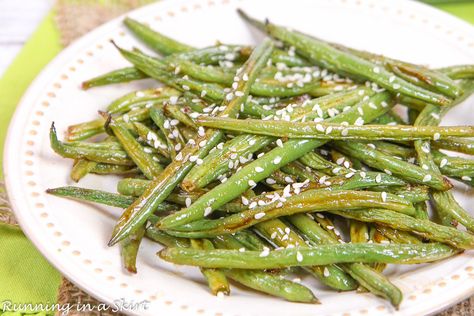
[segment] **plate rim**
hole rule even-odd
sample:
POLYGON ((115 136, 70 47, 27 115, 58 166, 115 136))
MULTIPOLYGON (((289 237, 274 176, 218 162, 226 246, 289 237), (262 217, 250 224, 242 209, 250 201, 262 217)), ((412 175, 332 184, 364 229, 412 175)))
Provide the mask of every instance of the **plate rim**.
MULTIPOLYGON (((22 121, 28 121, 20 116, 32 109, 36 95, 44 86, 43 81, 48 82, 53 75, 52 69, 70 59, 70 55, 77 54, 78 49, 86 43, 86 39, 90 40, 109 29, 111 29, 126 16, 133 16, 149 7, 164 7, 168 6, 177 7, 181 4, 196 2, 193 0, 162 0, 131 11, 117 17, 90 31, 76 40, 70 45, 64 49, 46 65, 31 83, 21 98, 13 115, 10 121, 7 133, 3 152, 4 162, 3 167, 5 182, 12 209, 22 230, 49 263, 81 289, 103 302, 111 303, 109 299, 95 291, 91 293, 86 283, 81 281, 80 276, 70 272, 66 266, 54 256, 53 252, 48 250, 46 246, 42 245, 37 238, 34 231, 27 226, 28 221, 21 209, 19 200, 23 197, 17 197, 8 192, 15 192, 16 182, 13 177, 9 172, 15 164, 18 164, 12 154, 11 148, 21 147, 15 145, 16 137, 19 133, 17 126, 21 125, 22 121)), ((461 29, 469 30, 468 33, 474 33, 474 26, 452 15, 425 4, 410 0, 401 0, 402 6, 412 5, 421 7, 421 9, 431 11, 430 14, 441 14, 452 23, 456 22, 461 29)), ((437 304, 426 312, 432 314, 448 308, 474 293, 474 286, 451 299, 448 305, 437 304)), ((363 0, 363 2, 370 2, 370 0, 363 0)))

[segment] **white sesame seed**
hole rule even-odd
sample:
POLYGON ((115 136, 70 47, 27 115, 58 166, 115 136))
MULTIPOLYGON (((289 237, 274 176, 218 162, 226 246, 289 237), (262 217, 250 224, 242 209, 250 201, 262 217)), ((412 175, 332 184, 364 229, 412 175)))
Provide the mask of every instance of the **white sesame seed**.
POLYGON ((194 162, 198 159, 198 156, 193 155, 189 157, 189 161, 194 162))
POLYGON ((254 217, 257 221, 258 220, 262 218, 266 215, 264 212, 262 212, 255 214, 254 217))
POLYGON ((386 192, 382 192, 381 195, 382 201, 385 202, 386 202, 387 198, 387 193, 386 192))
POLYGON ((178 100, 178 96, 171 96, 169 99, 170 103, 173 105, 175 105, 176 104, 178 100))
POLYGON ((463 175, 461 179, 465 181, 472 181, 472 178, 469 176, 465 175, 464 177, 463 175))
POLYGON ((354 123, 354 125, 358 125, 359 126, 364 125, 364 119, 362 117, 358 117, 354 123))
POLYGON ((182 143, 177 143, 174 147, 175 151, 177 151, 181 150, 182 145, 180 144, 182 143))
POLYGON ((321 131, 319 132, 324 132, 325 131, 324 127, 320 124, 316 124, 316 130, 321 131))
POLYGON ((330 273, 327 267, 325 267, 323 271, 324 278, 325 277, 329 277, 330 275, 330 273))
POLYGON ((204 211, 204 215, 205 217, 207 216, 212 212, 212 208, 210 207, 206 207, 204 211))
POLYGON ((207 141, 208 140, 203 140, 201 141, 200 141, 198 145, 200 146, 198 147, 204 147, 206 145, 207 141))
POLYGON ((244 252, 247 250, 243 247, 241 248, 239 248, 239 252, 244 252))
POLYGON ((205 131, 203 127, 201 125, 198 129, 198 135, 202 137, 205 136, 205 131))
POLYGON ((401 87, 400 84, 394 83, 396 84, 393 84, 392 88, 393 86, 393 89, 397 90, 401 87))
POLYGON ((180 152, 176 155, 175 160, 180 161, 183 159, 183 155, 182 152, 180 152))
POLYGON ((378 67, 374 67, 373 70, 373 72, 378 74, 379 72, 380 74, 380 68, 378 67))
POLYGON ((255 171, 260 173, 264 171, 265 170, 261 167, 257 166, 256 168, 255 166, 255 171))
POLYGON ((426 164, 422 164, 421 168, 422 166, 422 169, 427 170, 429 170, 429 166, 426 164))
POLYGON ((251 209, 255 208, 258 204, 258 203, 254 201, 249 204, 249 209, 251 209))
POLYGON ((187 197, 185 200, 185 204, 187 208, 188 207, 192 204, 192 202, 191 198, 187 197))
POLYGON ((343 165, 344 165, 345 168, 350 168, 350 162, 348 161, 344 161, 343 165))
POLYGON ((440 133, 435 133, 433 136, 433 140, 435 140, 435 141, 440 139, 440 133))
POLYGON ((388 105, 389 104, 385 101, 382 101, 381 103, 382 107, 387 107, 388 105))
POLYGON ((391 76, 389 79, 389 82, 391 83, 397 78, 395 76, 391 76))
POLYGON ((432 178, 432 176, 428 174, 426 175, 425 175, 422 181, 425 182, 429 182, 432 178))
POLYGON ((277 232, 276 231, 272 233, 270 237, 271 239, 275 239, 277 236, 277 232))
POLYGON ((256 185, 255 181, 251 180, 249 180, 248 183, 248 185, 252 187, 256 186, 256 185))
POLYGON ((380 183, 382 179, 381 176, 381 174, 377 174, 376 178, 375 176, 375 181, 378 183, 380 183))
POLYGON ((343 136, 347 136, 349 132, 348 129, 344 129, 341 131, 341 135, 343 136))
POLYGON ((390 170, 386 169, 384 169, 384 172, 389 175, 392 175, 392 172, 390 170))
POLYGON ((277 146, 279 147, 283 147, 283 144, 281 139, 278 139, 276 142, 277 146))
POLYGON ((182 85, 183 90, 188 91, 190 90, 190 87, 186 85, 182 85))
POLYGON ((261 252, 259 256, 261 257, 265 257, 269 255, 270 251, 268 247, 264 247, 263 251, 261 252))
POLYGON ((240 97, 244 96, 244 93, 241 91, 235 91, 235 96, 240 97))
POLYGON ((365 178, 367 174, 365 173, 367 172, 361 171, 360 174, 361 177, 364 178, 365 178))
POLYGON ((336 164, 340 165, 344 163, 345 159, 344 157, 340 157, 342 158, 339 158, 336 160, 336 164))
POLYGON ((443 158, 440 163, 440 168, 442 168, 447 165, 448 161, 446 158, 443 158))
POLYGON ((170 125, 173 126, 175 126, 179 124, 179 120, 175 119, 174 119, 170 121, 170 125))
POLYGON ((334 127, 330 126, 326 129, 326 134, 330 134, 332 132, 333 128, 334 127))
POLYGON ((346 174, 345 177, 347 178, 351 178, 355 173, 354 172, 350 172, 346 174))
POLYGON ((298 251, 296 255, 296 258, 298 262, 302 262, 303 260, 303 255, 298 251))
POLYGON ((197 166, 198 165, 202 165, 203 163, 203 159, 198 158, 196 161, 197 166))
POLYGON ((293 183, 294 182, 292 178, 288 176, 287 175, 284 179, 286 183, 293 183))
POLYGON ((244 81, 248 81, 249 79, 248 75, 245 73, 244 72, 242 79, 244 81))
POLYGON ((430 154, 430 144, 428 142, 424 142, 422 145, 422 151, 428 154, 429 152, 430 154))
POLYGON ((440 119, 440 115, 436 113, 431 113, 431 116, 436 119, 439 120, 440 119))
POLYGON ((268 178, 264 181, 266 181, 266 183, 271 185, 276 183, 276 181, 275 180, 271 178, 268 178))

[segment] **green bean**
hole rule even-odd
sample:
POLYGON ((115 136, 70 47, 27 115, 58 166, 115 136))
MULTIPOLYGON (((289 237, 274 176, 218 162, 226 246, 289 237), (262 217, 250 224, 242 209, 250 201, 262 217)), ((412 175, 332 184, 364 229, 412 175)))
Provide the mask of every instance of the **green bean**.
POLYGON ((170 104, 165 104, 164 109, 165 113, 169 115, 171 117, 178 120, 181 123, 193 129, 197 130, 198 127, 195 123, 192 118, 191 118, 185 113, 181 110, 181 108, 176 105, 170 104))
POLYGON ((374 147, 384 153, 392 156, 401 158, 407 160, 416 156, 416 154, 413 148, 405 147, 399 144, 396 144, 384 141, 372 141, 370 146, 374 147))
POLYGON ((313 122, 299 122, 277 121, 249 119, 244 120, 225 118, 202 117, 197 120, 198 125, 207 127, 223 129, 233 131, 278 137, 299 138, 311 138, 333 140, 339 139, 350 140, 399 140, 430 139, 438 135, 442 137, 460 136, 461 137, 474 137, 474 126, 438 127, 429 126, 385 125, 350 125, 346 126, 339 124, 334 124, 322 122, 317 123, 313 122))
POLYGON ((180 238, 172 236, 169 235, 162 231, 158 230, 152 225, 150 225, 146 230, 146 237, 147 237, 152 240, 168 247, 179 247, 186 248, 190 247, 190 243, 189 239, 185 238, 180 238))
POLYGON ((339 190, 331 191, 324 189, 314 189, 305 191, 297 195, 284 195, 283 201, 274 197, 269 203, 265 201, 259 206, 254 207, 242 212, 219 219, 215 220, 211 220, 205 219, 173 228, 173 232, 167 231, 176 236, 205 237, 235 232, 256 224, 278 217, 304 212, 349 209, 355 210, 366 207, 379 207, 404 213, 409 215, 413 215, 415 210, 411 203, 405 201, 397 196, 387 193, 383 194, 367 191, 361 191, 339 190))
POLYGON ((93 78, 87 80, 82 83, 81 87, 85 90, 95 87, 103 86, 113 84, 119 83, 123 83, 149 78, 147 75, 134 67, 127 67, 111 71, 93 78))
POLYGON ((384 226, 378 225, 376 225, 376 228, 380 233, 396 243, 403 244, 418 244, 423 242, 417 237, 408 232, 399 230, 384 226))
POLYGON ((75 162, 71 171, 70 176, 73 181, 77 182, 89 173, 96 167, 97 163, 98 162, 91 161, 84 159, 80 159, 75 162))
MULTIPOLYGON (((438 217, 444 225, 456 225, 460 223, 470 231, 474 231, 474 218, 458 204, 451 192, 442 192, 436 191, 432 193, 434 208, 438 217)), ((452 107, 461 102, 471 94, 474 90, 474 83, 464 82, 462 84, 466 91, 464 95, 453 102, 452 106, 441 109, 431 105, 426 105, 416 120, 415 125, 437 125, 440 121, 442 116, 452 107)), ((438 166, 433 159, 430 148, 430 143, 422 141, 415 141, 415 150, 416 150, 419 163, 432 172, 441 175, 438 166)))
MULTIPOLYGON (((299 158, 303 155, 324 144, 324 141, 303 139, 304 140, 291 140, 273 149, 258 159, 245 166, 225 182, 216 187, 210 192, 205 194, 201 197, 188 208, 164 218, 159 224, 163 229, 178 226, 202 218, 206 214, 235 198, 259 181, 267 177, 274 171, 280 168, 290 162, 299 158)), ((374 118, 385 112, 389 109, 381 106, 374 109, 369 106, 369 103, 379 104, 390 100, 390 95, 383 93, 374 96, 365 101, 360 102, 358 105, 332 118, 331 121, 336 123, 344 121, 354 122, 360 115, 358 109, 362 108, 363 118, 366 121, 370 121, 374 118)))
POLYGON ((137 273, 136 260, 139 249, 140 244, 144 236, 145 232, 145 227, 142 227, 133 234, 125 239, 121 243, 121 254, 124 266, 130 273, 137 273))
MULTIPOLYGON (((82 201, 86 201, 93 202, 110 206, 122 208, 126 208, 132 204, 135 200, 135 198, 118 194, 106 192, 105 191, 88 189, 71 186, 64 187, 60 187, 46 190, 47 193, 57 196, 70 198, 82 201)), ((156 211, 160 212, 177 210, 174 204, 163 202, 157 206, 156 211)))
POLYGON ((454 66, 451 66, 438 69, 441 72, 453 79, 473 79, 474 77, 474 65, 458 65, 454 66))
POLYGON ((353 243, 367 243, 369 240, 369 230, 367 224, 359 221, 351 220, 350 223, 350 241, 353 243))
MULTIPOLYGON (((251 86, 250 93, 253 95, 259 96, 280 97, 288 97, 301 95, 310 91, 317 85, 319 78, 311 79, 311 81, 305 82, 287 81, 289 82, 278 81, 271 78, 260 78, 251 86)), ((204 66, 198 65, 186 60, 174 59, 172 63, 175 67, 185 74, 202 81, 221 84, 225 86, 231 86, 233 82, 234 73, 223 68, 211 66, 204 66)))
POLYGON ((440 139, 432 143, 435 148, 445 149, 458 152, 467 154, 474 155, 474 140, 472 139, 453 138, 455 137, 447 139, 440 139))
POLYGON ((362 143, 337 141, 333 143, 338 149, 347 154, 360 160, 371 167, 380 170, 387 170, 399 177, 410 182, 429 186, 438 190, 449 190, 452 186, 448 180, 433 172, 407 162, 392 157, 372 148, 372 147, 362 143))
POLYGON ((66 158, 72 158, 77 159, 82 158, 87 159, 93 161, 113 164, 130 166, 134 165, 133 161, 129 158, 126 152, 122 150, 101 150, 93 147, 89 148, 84 146, 76 146, 66 143, 60 142, 57 137, 56 130, 53 123, 50 129, 50 141, 52 149, 58 154, 66 158))
POLYGON ((281 297, 289 301, 295 302, 319 304, 319 301, 309 289, 300 284, 283 279, 278 276, 256 270, 230 269, 226 269, 225 274, 230 278, 237 282, 255 290, 270 294, 274 296, 281 297))
MULTIPOLYGON (((302 238, 292 230, 279 219, 275 219, 263 222, 262 222, 255 225, 255 229, 268 240, 280 247, 297 247, 306 245, 305 240, 302 238)), ((356 282, 348 275, 343 272, 340 268, 334 265, 329 265, 327 266, 316 266, 306 267, 305 270, 312 274, 324 284, 337 290, 346 291, 355 289, 357 286, 356 282)))
POLYGON ((156 177, 163 171, 163 167, 157 162, 153 159, 154 157, 144 149, 123 124, 112 120, 108 126, 111 128, 114 134, 119 140, 128 155, 143 173, 147 178, 152 179, 156 177))
MULTIPOLYGON (((230 295, 230 287, 226 277, 223 271, 218 269, 210 268, 200 268, 201 272, 205 277, 208 283, 209 288, 213 295, 217 295, 221 293, 225 295, 230 295)), ((215 249, 211 242, 206 239, 199 240, 191 239, 191 246, 193 249, 210 250, 215 249)))
MULTIPOLYGON (((69 126, 66 135, 66 140, 71 141, 83 140, 91 137, 105 132, 104 126, 105 122, 104 117, 99 119, 84 123, 69 126)), ((143 108, 134 109, 129 112, 115 118, 116 121, 123 122, 127 124, 130 122, 144 121, 149 118, 149 108, 145 107, 143 108)))
MULTIPOLYGON (((365 288, 376 295, 379 295, 390 300, 395 307, 398 307, 402 299, 402 292, 394 285, 382 274, 373 269, 367 265, 359 263, 351 263, 349 264, 341 264, 341 267, 346 271, 365 288)), ((315 242, 317 244, 338 244, 338 239, 333 237, 307 216, 300 214, 289 216, 289 221, 311 241, 315 242)), ((364 238, 368 238, 364 234, 364 238)))
POLYGON ((289 45, 294 46, 301 55, 307 58, 311 61, 332 71, 353 75, 358 78, 361 78, 372 81, 391 92, 409 96, 431 103, 439 105, 447 105, 451 103, 451 100, 440 94, 424 89, 393 75, 393 74, 371 62, 333 47, 328 44, 313 37, 309 37, 297 32, 293 32, 268 22, 266 24, 266 31, 272 36, 284 42, 289 45))
POLYGON ((459 178, 466 177, 474 177, 474 160, 460 157, 452 157, 436 151, 432 151, 434 161, 439 167, 442 174, 451 177, 455 177, 459 178))
MULTIPOLYGON (((183 159, 176 159, 169 164, 160 176, 150 183, 145 191, 130 207, 125 210, 114 229, 109 245, 116 243, 134 231, 137 227, 145 222, 147 218, 153 211, 154 207, 163 201, 186 175, 194 165, 197 160, 205 157, 210 150, 219 142, 223 135, 221 131, 208 130, 191 143, 188 142, 184 148, 180 153, 183 159), (191 162, 191 156, 197 158, 191 162)), ((250 87, 267 61, 273 48, 271 41, 267 40, 256 48, 243 67, 236 75, 239 79, 237 82, 237 87, 232 89, 232 93, 241 92, 231 99, 224 102, 225 109, 219 115, 228 115, 232 117, 238 114, 241 105, 245 103, 250 87), (243 79, 244 75, 248 76, 247 80, 243 79)))
POLYGON ((409 186, 397 187, 390 187, 388 188, 383 186, 373 187, 371 190, 379 192, 385 191, 391 193, 400 197, 412 203, 417 203, 427 201, 429 200, 429 189, 425 186, 419 186, 407 185, 409 186))
MULTIPOLYGON (((293 161, 282 167, 280 170, 291 176, 294 176, 297 181, 302 182, 306 181, 317 182, 319 181, 320 177, 324 176, 326 174, 319 172, 306 169, 304 165, 296 161, 293 161)), ((285 185, 288 185, 287 181, 285 181, 285 185)))
POLYGON ((397 60, 380 55, 373 54, 365 51, 361 51, 345 47, 339 45, 331 44, 335 47, 341 49, 377 64, 384 65, 387 69, 392 71, 400 77, 418 86, 439 92, 449 97, 455 98, 460 96, 463 92, 459 85, 442 71, 434 70, 421 66, 397 60))
POLYGON ((445 244, 392 244, 388 245, 372 244, 342 244, 320 245, 310 248, 302 247, 265 252, 251 251, 240 252, 235 250, 217 250, 209 251, 180 248, 167 248, 157 253, 163 260, 179 264, 217 268, 264 269, 281 268, 295 266, 306 266, 356 262, 367 263, 380 263, 413 264, 437 261, 447 258, 458 252, 445 244))
POLYGON ((240 163, 245 163, 248 159, 247 157, 254 152, 266 146, 272 142, 271 138, 262 137, 248 134, 246 135, 240 135, 227 142, 223 145, 218 145, 218 149, 221 146, 222 150, 217 150, 211 151, 209 155, 204 159, 202 164, 194 167, 183 180, 181 187, 187 191, 191 192, 204 187, 216 179, 223 175, 230 169, 237 168, 240 163), (232 168, 229 168, 230 161, 232 168))
MULTIPOLYGON (((249 154, 254 152, 267 145, 273 138, 254 135, 250 136, 240 135, 230 141, 233 145, 239 143, 238 149, 233 146, 224 146, 221 152, 212 153, 205 159, 203 164, 194 168, 183 182, 182 187, 189 192, 206 185, 219 176, 223 175, 229 168, 229 164, 233 167, 237 168, 238 163, 229 159, 232 155, 239 159, 239 162, 247 162, 249 154), (202 183, 196 183, 202 180, 202 183)), ((335 107, 343 107, 353 103, 356 99, 361 99, 360 92, 366 93, 364 89, 343 93, 339 93, 329 97, 317 99, 320 110, 325 118, 328 114, 323 111, 335 107)), ((295 116, 304 117, 315 105, 315 100, 303 104, 303 107, 295 109, 295 116)))
MULTIPOLYGON (((174 158, 176 155, 176 145, 178 149, 180 145, 181 147, 183 142, 182 136, 178 133, 172 134, 170 121, 167 119, 162 110, 158 109, 151 109, 150 112, 150 117, 154 123, 160 130, 164 136, 164 138, 166 141, 167 147, 169 154, 170 158, 174 158)), ((178 131, 177 129, 174 130, 178 131)))
POLYGON ((134 165, 134 167, 119 165, 108 164, 102 163, 96 163, 94 167, 90 172, 96 174, 128 174, 139 173, 139 171, 134 165))
POLYGON ((352 83, 334 82, 321 80, 318 85, 309 91, 310 96, 318 97, 328 95, 339 92, 343 91, 347 91, 354 87, 354 84, 352 83))
POLYGON ((161 103, 171 97, 176 97, 180 95, 180 92, 175 89, 166 87, 160 87, 162 88, 149 89, 137 91, 132 92, 125 95, 109 104, 107 108, 107 112, 111 114, 124 113, 129 111, 136 107, 145 106, 149 106, 161 103))
POLYGON ((407 125, 405 121, 392 109, 383 115, 377 118, 373 121, 374 124, 385 125, 407 125))
POLYGON ((170 158, 170 154, 168 150, 167 141, 161 135, 161 134, 151 129, 143 123, 138 122, 134 122, 133 124, 137 133, 142 140, 147 144, 152 147, 160 154, 167 158, 170 158))
POLYGON ((366 222, 375 222, 375 223, 404 231, 408 231, 424 238, 448 244, 461 249, 472 249, 474 246, 474 236, 454 228, 437 224, 428 220, 416 219, 410 216, 389 210, 375 209, 362 209, 364 210, 350 211, 330 211, 330 212, 344 217, 366 222))
POLYGON ((130 30, 141 40, 148 46, 155 51, 166 56, 178 52, 185 52, 193 50, 193 48, 183 43, 181 43, 162 34, 154 31, 147 26, 132 19, 127 17, 124 21, 124 23, 127 27, 130 30))

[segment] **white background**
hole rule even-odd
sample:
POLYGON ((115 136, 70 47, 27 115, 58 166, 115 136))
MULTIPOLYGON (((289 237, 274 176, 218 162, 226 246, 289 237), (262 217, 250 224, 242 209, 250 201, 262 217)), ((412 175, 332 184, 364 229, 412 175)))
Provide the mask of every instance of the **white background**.
POLYGON ((49 11, 55 0, 0 0, 0 78, 21 48, 40 22, 49 11))

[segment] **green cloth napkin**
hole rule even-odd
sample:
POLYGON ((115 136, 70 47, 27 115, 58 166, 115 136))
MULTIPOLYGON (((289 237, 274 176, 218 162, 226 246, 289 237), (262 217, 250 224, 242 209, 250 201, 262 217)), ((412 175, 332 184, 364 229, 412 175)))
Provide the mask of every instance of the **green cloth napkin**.
MULTIPOLYGON (((0 224, 0 315, 5 316, 19 315, 17 313, 1 312, 5 300, 14 303, 56 303, 58 298, 58 291, 61 280, 61 275, 43 257, 18 227, 4 224, 0 224)), ((3 146, 9 121, 19 100, 30 83, 40 71, 62 48, 59 43, 59 34, 54 22, 53 13, 50 13, 42 22, 5 73, 0 82, 0 164, 2 167, 3 151, 3 146)), ((0 168, 0 180, 2 177, 2 168, 0 168)))
MULTIPOLYGON (((25 237, 21 231, 17 228, 5 225, 0 225, 0 278, 1 282, 0 291, 0 302, 7 300, 18 302, 56 302, 60 280, 60 274, 54 270, 25 237)), ((16 106, 27 87, 45 65, 59 53, 62 48, 59 39, 59 33, 55 25, 52 12, 47 16, 8 69, 0 81, 0 152, 2 152, 8 124, 16 106)), ((437 7, 453 14, 474 24, 474 2, 469 3, 451 4, 438 4, 437 7)), ((10 316, 18 314, 5 313, 0 315, 10 316)), ((4 157, 0 154, 0 166, 4 157)), ((0 179, 3 172, 0 168, 0 179)))
MULTIPOLYGON (((15 304, 23 304, 27 303, 36 304, 53 304, 57 302, 58 289, 60 284, 61 278, 60 274, 39 254, 37 250, 25 236, 21 230, 15 226, 7 224, 0 223, 0 277, 1 281, 0 292, 0 309, 7 311, 15 304)), ((28 309, 24 312, 34 311, 28 309)))

